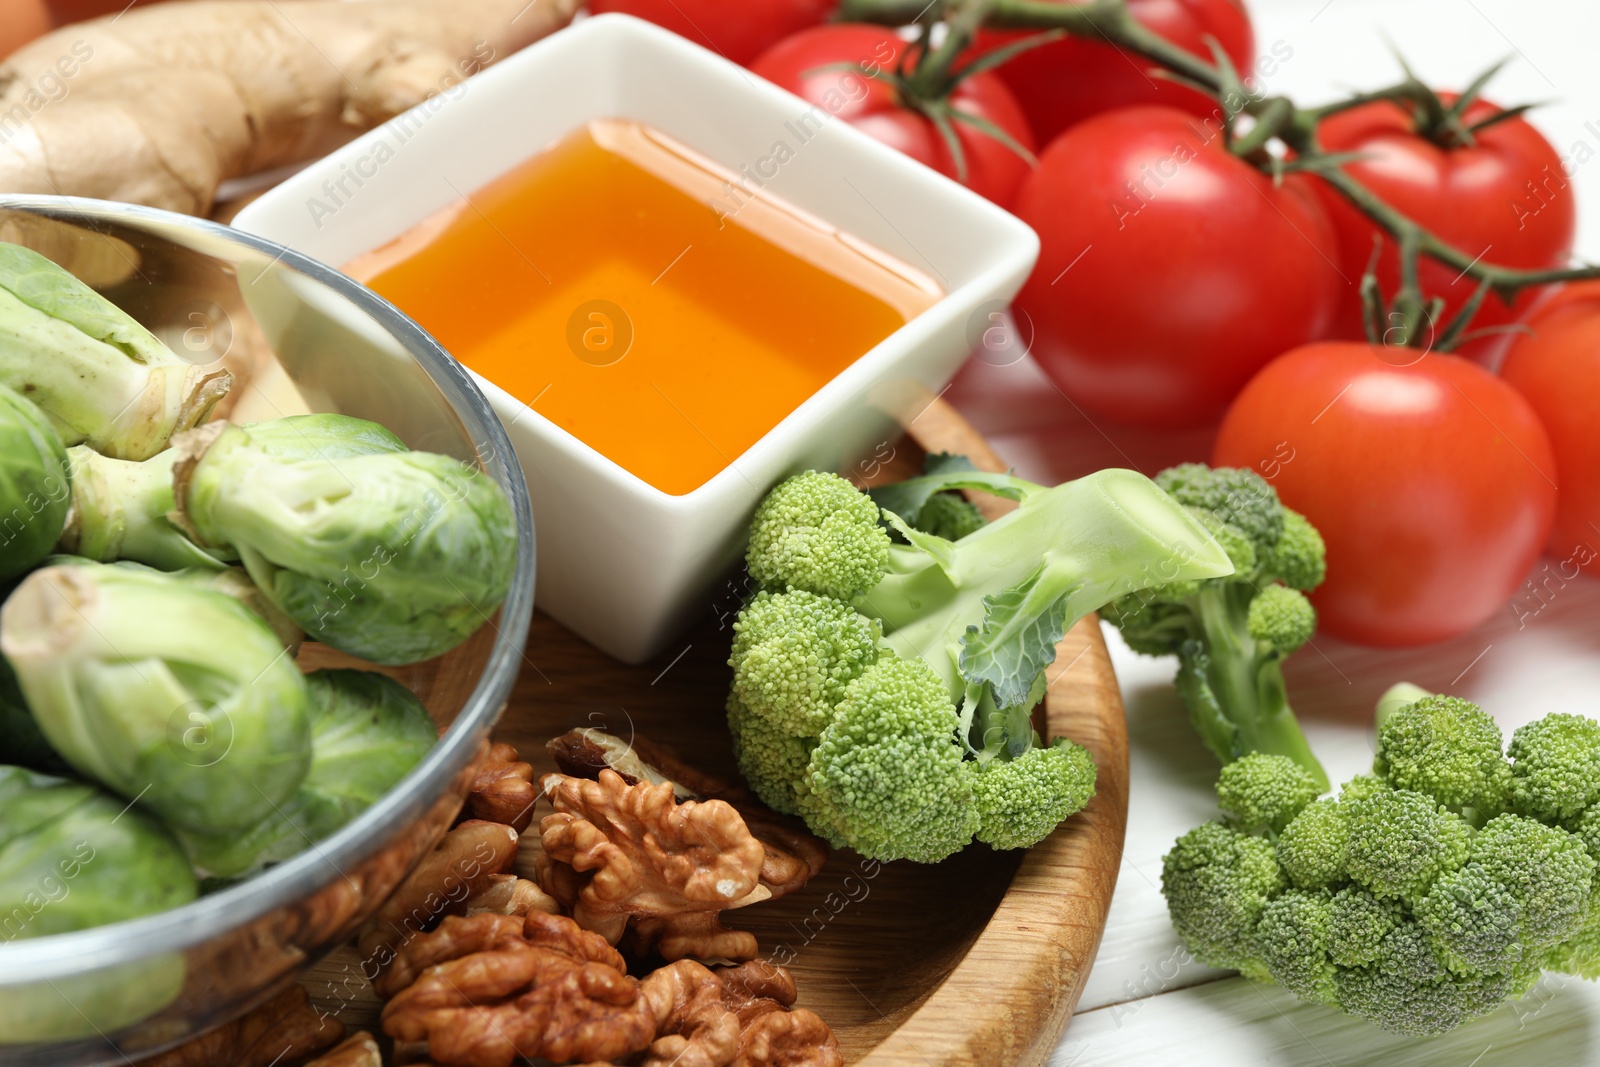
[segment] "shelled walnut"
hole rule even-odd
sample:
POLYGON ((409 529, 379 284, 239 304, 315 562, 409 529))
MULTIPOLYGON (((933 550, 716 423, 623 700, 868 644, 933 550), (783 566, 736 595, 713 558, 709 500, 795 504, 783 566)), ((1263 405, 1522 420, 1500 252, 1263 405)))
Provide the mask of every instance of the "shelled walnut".
POLYGON ((550 741, 546 747, 563 773, 569 776, 597 780, 601 771, 609 769, 620 775, 627 784, 670 784, 678 801, 721 800, 735 808, 766 852, 760 878, 774 899, 798 890, 821 870, 829 856, 829 847, 799 820, 777 814, 762 804, 749 790, 702 771, 685 762, 673 749, 637 735, 627 742, 600 729, 575 729, 550 741))
POLYGON ((516 858, 519 834, 513 827, 498 823, 469 819, 448 832, 434 851, 424 858, 412 874, 364 927, 357 942, 363 960, 371 960, 379 969, 387 965, 398 946, 447 915, 464 913, 468 901, 488 888, 494 875, 507 873, 516 858))
POLYGON ((372 1034, 362 1031, 353 1035, 327 1053, 305 1064, 305 1067, 384 1067, 380 1048, 372 1034))
POLYGON ((713 971, 694 961, 681 960, 653 972, 640 985, 656 1016, 657 1035, 640 1067, 818 1067, 842 1067, 843 1060, 833 1033, 817 1015, 804 1009, 790 1010, 795 994, 793 979, 784 968, 757 962, 713 971))
POLYGON ((177 1048, 140 1062, 140 1067, 213 1067, 224 1064, 234 1067, 266 1067, 296 1062, 336 1045, 344 1037, 344 1027, 338 1020, 319 1011, 311 1003, 307 991, 299 985, 292 985, 260 1007, 177 1048))
POLYGON ((449 916, 435 932, 418 936, 401 948, 393 965, 377 983, 380 994, 393 996, 383 1011, 384 1030, 400 1042, 426 1041, 430 1059, 447 1067, 509 1067, 517 1057, 540 1058, 559 1063, 605 1061, 645 1049, 655 1034, 654 1016, 635 979, 626 974, 623 958, 600 937, 579 928, 571 919, 534 912, 520 918, 484 912, 468 918, 449 916))
POLYGON ((520 833, 530 825, 539 793, 533 781, 532 765, 522 761, 516 748, 506 743, 495 743, 489 750, 477 774, 465 803, 465 809, 471 818, 510 825, 520 833))
POLYGON ((765 857, 764 847, 752 836, 738 812, 724 801, 678 801, 670 783, 630 785, 609 767, 595 781, 546 774, 540 783, 557 811, 540 822, 544 853, 538 871, 542 887, 563 904, 569 904, 574 920, 616 945, 632 921, 641 956, 655 949, 668 961, 689 957, 738 960, 752 959, 759 951, 753 934, 722 928, 718 914, 770 898, 772 892, 759 881, 765 857), (563 865, 580 877, 574 880, 558 869, 563 865))

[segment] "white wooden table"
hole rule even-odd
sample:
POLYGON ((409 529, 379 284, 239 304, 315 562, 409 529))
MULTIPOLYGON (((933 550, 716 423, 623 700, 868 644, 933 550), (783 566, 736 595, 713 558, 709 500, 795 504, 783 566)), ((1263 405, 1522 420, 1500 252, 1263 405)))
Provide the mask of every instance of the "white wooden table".
MULTIPOLYGON (((1171 928, 1159 890, 1160 858, 1179 834, 1214 814, 1215 764, 1196 739, 1170 685, 1173 663, 1134 656, 1109 632, 1127 704, 1132 760, 1130 819, 1122 870, 1097 965, 1052 1067, 1145 1063, 1327 1065, 1391 1063, 1469 1067, 1600 1063, 1600 985, 1548 974, 1529 997, 1442 1038, 1425 1041, 1390 1036, 1365 1023, 1191 961, 1171 928)), ((1554 99, 1534 119, 1564 154, 1596 157, 1573 167, 1572 180, 1580 201, 1579 254, 1600 258, 1600 6, 1590 0, 1250 0, 1261 50, 1293 51, 1263 87, 1309 103, 1332 98, 1347 88, 1386 85, 1399 77, 1384 35, 1396 42, 1422 77, 1445 88, 1460 87, 1496 59, 1514 56, 1489 93, 1499 103, 1554 99)), ((1600 580, 1581 579, 1526 601, 1521 627, 1512 608, 1460 639, 1420 650, 1377 652, 1318 637, 1289 662, 1290 695, 1314 747, 1336 782, 1371 767, 1373 704, 1387 686, 1402 679, 1481 701, 1506 731, 1555 709, 1600 716, 1600 580)), ((1174 461, 1207 456, 1210 434, 1156 435, 1089 421, 1026 360, 1005 368, 973 363, 948 396, 1025 476, 1051 483, 1114 464, 1153 472, 1174 461)))

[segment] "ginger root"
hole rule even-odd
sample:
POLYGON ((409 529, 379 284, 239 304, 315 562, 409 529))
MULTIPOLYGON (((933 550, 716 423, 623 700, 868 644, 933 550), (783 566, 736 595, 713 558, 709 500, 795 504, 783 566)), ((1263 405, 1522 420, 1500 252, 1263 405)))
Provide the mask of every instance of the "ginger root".
POLYGON ((210 211, 220 183, 316 158, 568 23, 579 0, 197 0, 191 3, 134 8, 119 16, 63 27, 21 48, 0 65, 0 193, 53 193, 131 202, 202 215, 210 211))

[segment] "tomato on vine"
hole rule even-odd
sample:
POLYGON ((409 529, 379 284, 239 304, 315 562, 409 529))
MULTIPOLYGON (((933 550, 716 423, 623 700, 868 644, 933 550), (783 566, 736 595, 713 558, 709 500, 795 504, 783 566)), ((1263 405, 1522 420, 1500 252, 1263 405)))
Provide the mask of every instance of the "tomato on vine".
POLYGON ((596 14, 615 12, 629 14, 664 27, 737 63, 747 65, 767 48, 793 33, 821 24, 837 5, 837 0, 740 0, 736 11, 731 11, 725 0, 590 0, 589 9, 596 14))
POLYGON ((1247 467, 1270 479, 1285 504, 1305 514, 1326 539, 1327 579, 1312 595, 1321 628, 1338 637, 1374 646, 1411 646, 1457 637, 1502 610, 1527 577, 1548 537, 1556 506, 1555 464, 1550 440, 1532 406, 1508 384, 1468 360, 1413 349, 1334 341, 1302 347, 1272 362, 1244 388, 1222 423, 1212 456, 1213 465, 1247 467))
MULTIPOLYGON (((1022 105, 1038 144, 1046 145, 1064 130, 1089 117, 1114 108, 1146 104, 1168 105, 1204 118, 1217 112, 1217 100, 1151 72, 1150 62, 1106 42, 1079 37, 1065 37, 1013 57, 996 70, 1022 105)), ((1215 40, 1238 69, 1245 72, 1255 58, 1254 32, 1249 18, 1240 0, 1128 0, 1129 13, 1143 26, 1198 57, 1211 58, 1208 39, 1215 40)), ((988 52, 1029 36, 1032 31, 985 31, 979 34, 975 46, 980 52, 988 52)))
POLYGON ((1003 207, 1009 207, 1029 169, 1035 143, 1017 101, 995 74, 983 71, 925 78, 926 91, 920 91, 914 63, 926 59, 915 42, 908 42, 887 29, 863 24, 836 24, 809 29, 783 40, 751 64, 751 70, 907 155, 964 184, 1003 207))
POLYGON ((1557 508, 1546 550, 1566 569, 1600 573, 1600 413, 1600 282, 1582 282, 1567 286, 1527 319, 1528 332, 1514 335, 1502 367, 1501 376, 1528 400, 1548 431, 1556 458, 1557 508))
MULTIPOLYGON (((1557 151, 1516 109, 1506 111, 1476 95, 1423 94, 1420 102, 1381 100, 1330 115, 1319 124, 1319 139, 1325 151, 1355 154, 1342 168, 1384 201, 1449 244, 1489 264, 1528 270, 1556 269, 1568 263, 1575 235, 1575 199, 1557 151)), ((1326 204, 1339 236, 1341 268, 1356 283, 1371 261, 1379 228, 1365 215, 1324 185, 1326 204)), ((1477 284, 1457 268, 1426 259, 1419 266, 1419 282, 1424 299, 1441 298, 1446 302, 1440 319, 1447 322, 1473 294, 1477 284)), ((1495 293, 1488 295, 1474 320, 1474 329, 1504 325, 1523 315, 1537 298, 1539 290, 1530 286, 1511 304, 1495 293)), ((1363 338, 1359 287, 1352 283, 1344 291, 1338 337, 1363 338)), ((1385 237, 1376 272, 1383 293, 1392 293, 1400 283, 1399 258, 1394 241, 1385 237)), ((1505 348, 1506 338, 1485 338, 1464 346, 1463 353, 1486 359, 1505 348)))
POLYGON ((1146 427, 1184 428, 1215 420, 1254 372, 1289 348, 1324 337, 1334 318, 1341 280, 1332 262, 1338 251, 1331 225, 1307 175, 1291 173, 1278 181, 1232 153, 1220 128, 1168 107, 1136 107, 1107 112, 1073 127, 1046 150, 1018 197, 1016 212, 1038 232, 1042 243, 1041 261, 1016 302, 1034 330, 1033 355, 1065 394, 1091 414, 1146 427))

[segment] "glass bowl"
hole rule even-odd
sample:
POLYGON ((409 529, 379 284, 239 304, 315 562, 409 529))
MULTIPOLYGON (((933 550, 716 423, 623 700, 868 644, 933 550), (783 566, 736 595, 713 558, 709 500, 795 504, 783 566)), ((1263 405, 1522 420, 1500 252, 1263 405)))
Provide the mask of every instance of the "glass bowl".
MULTIPOLYGON (((0 239, 30 246, 79 275, 197 365, 224 361, 239 383, 227 403, 230 417, 243 421, 309 411, 335 411, 381 422, 416 449, 442 452, 481 466, 504 490, 514 506, 520 535, 513 586, 500 612, 462 646, 432 661, 390 672, 417 692, 442 730, 441 740, 397 787, 339 833, 257 877, 163 914, 70 934, 0 942, 0 1064, 68 1066, 128 1063, 189 1039, 272 997, 330 949, 350 939, 453 822, 519 670, 533 605, 536 542, 526 481, 499 421, 473 380, 431 337, 384 300, 335 270, 271 242, 217 224, 153 209, 62 197, 0 196, 0 239)), ((312 644, 300 656, 310 666, 334 665, 334 656, 312 644)))

